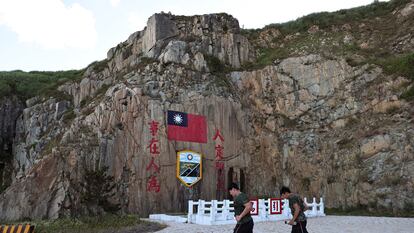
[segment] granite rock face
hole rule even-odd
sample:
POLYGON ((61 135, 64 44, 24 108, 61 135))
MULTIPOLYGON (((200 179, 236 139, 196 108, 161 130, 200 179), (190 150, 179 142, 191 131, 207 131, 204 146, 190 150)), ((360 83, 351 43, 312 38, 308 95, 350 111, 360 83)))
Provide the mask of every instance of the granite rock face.
MULTIPOLYGON (((80 82, 63 84, 58 89, 74 97, 71 103, 48 99, 34 101, 25 108, 17 121, 13 145, 13 184, 0 195, 0 219, 53 218, 71 214, 80 204, 80 195, 76 190, 76 184, 85 180, 85 171, 106 167, 115 181, 115 194, 110 201, 119 204, 122 213, 136 213, 144 216, 152 213, 186 211, 188 199, 222 199, 228 197, 225 191, 217 191, 218 176, 215 163, 217 143, 213 138, 219 129, 224 138, 223 147, 225 185, 232 181, 239 182, 243 190, 253 196, 277 196, 281 185, 287 185, 304 196, 324 197, 327 207, 348 208, 363 206, 372 209, 386 209, 397 213, 412 205, 414 181, 414 131, 412 103, 399 99, 396 90, 407 81, 407 77, 391 78, 375 64, 352 66, 343 57, 328 57, 314 53, 282 59, 262 68, 234 71, 244 64, 255 60, 256 54, 251 44, 240 32, 237 20, 226 14, 205 15, 188 17, 165 14, 156 14, 150 18, 144 30, 133 34, 124 42, 109 50, 107 59, 91 65, 80 82), (206 116, 208 128, 207 144, 171 141, 167 139, 166 113, 168 109, 206 116), (176 179, 176 151, 193 150, 203 154, 203 179, 189 190, 176 179), (152 138, 150 124, 153 120, 159 123, 156 139, 159 151, 154 160, 160 171, 156 174, 148 168, 152 160, 149 145, 152 138), (148 191, 148 181, 155 175, 160 186, 160 192, 148 191), (211 61, 220 62, 223 66, 234 70, 227 72, 217 72, 211 61)), ((272 44, 269 35, 279 36, 280 32, 269 29, 270 35, 259 34, 259 44, 272 44)), ((314 28, 312 34, 320 32, 314 28)))

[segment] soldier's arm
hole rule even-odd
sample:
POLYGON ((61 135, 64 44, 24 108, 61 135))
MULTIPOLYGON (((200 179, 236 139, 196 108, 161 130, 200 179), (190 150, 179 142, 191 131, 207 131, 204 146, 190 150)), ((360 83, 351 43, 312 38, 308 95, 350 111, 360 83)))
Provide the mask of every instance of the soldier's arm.
POLYGON ((249 201, 245 203, 244 206, 245 207, 243 211, 240 215, 236 216, 236 220, 237 222, 239 221, 252 210, 252 205, 250 201, 249 201))
POLYGON ((288 224, 293 225, 296 220, 298 217, 300 211, 300 207, 298 203, 294 203, 293 205, 294 209, 293 217, 289 222, 288 224))

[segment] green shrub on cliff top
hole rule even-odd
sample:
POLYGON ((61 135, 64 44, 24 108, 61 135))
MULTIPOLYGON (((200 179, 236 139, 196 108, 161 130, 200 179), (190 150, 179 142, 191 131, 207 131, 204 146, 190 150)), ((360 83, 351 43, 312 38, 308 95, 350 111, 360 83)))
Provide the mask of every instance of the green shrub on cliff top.
POLYGON ((45 71, 36 71, 26 72, 18 70, 16 71, 4 72, 0 72, 0 98, 6 96, 13 94, 24 100, 39 95, 51 96, 58 95, 57 97, 62 97, 57 90, 57 86, 69 80, 79 80, 82 76, 84 70, 79 70, 59 71, 55 72, 45 71))
POLYGON ((375 2, 369 5, 365 6, 358 7, 350 9, 345 9, 334 12, 325 12, 315 13, 299 18, 296 20, 280 24, 270 24, 264 28, 277 28, 283 33, 288 34, 307 31, 310 27, 314 25, 318 25, 321 29, 330 27, 333 25, 339 25, 356 21, 369 19, 371 18, 380 17, 390 13, 395 10, 396 7, 404 5, 411 0, 393 0, 389 2, 375 2))

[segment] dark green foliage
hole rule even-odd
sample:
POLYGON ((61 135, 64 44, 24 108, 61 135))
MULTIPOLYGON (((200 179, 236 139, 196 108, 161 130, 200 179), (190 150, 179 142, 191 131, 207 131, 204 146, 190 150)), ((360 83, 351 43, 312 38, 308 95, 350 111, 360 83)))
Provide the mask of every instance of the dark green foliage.
POLYGON ((241 34, 248 38, 249 40, 253 40, 257 39, 261 30, 262 29, 241 29, 240 31, 240 35, 241 34))
POLYGON ((406 77, 414 81, 414 53, 412 53, 407 55, 399 57, 389 59, 389 60, 383 62, 384 70, 389 74, 394 74, 406 77))
MULTIPOLYGON (((283 48, 265 48, 261 49, 257 60, 252 68, 261 68, 272 63, 273 62, 278 59, 283 59, 288 57, 289 55, 289 53, 287 49, 283 48)), ((246 68, 251 68, 247 66, 246 68)))
POLYGON ((105 211, 111 213, 115 213, 120 209, 119 204, 112 204, 109 200, 115 193, 116 184, 113 177, 107 174, 108 167, 104 167, 96 170, 86 170, 84 182, 81 183, 81 191, 81 202, 89 207, 94 208, 101 208, 105 211))
POLYGON ((370 18, 379 17, 390 13, 397 7, 409 2, 409 0, 396 0, 388 2, 378 2, 365 6, 358 7, 350 9, 336 11, 331 13, 327 12, 323 12, 311 14, 300 18, 296 20, 281 24, 272 24, 265 27, 265 28, 278 28, 283 34, 288 34, 307 31, 310 27, 314 25, 318 25, 322 29, 331 27, 333 25, 338 25, 350 22, 361 20, 365 20, 370 18))
POLYGON ((153 58, 149 57, 142 57, 141 60, 140 64, 141 63, 145 65, 151 64, 155 62, 157 62, 157 60, 153 58))
MULTIPOLYGON (((129 57, 133 54, 132 49, 132 45, 129 46, 124 48, 123 47, 122 54, 123 60, 127 59, 129 57)), ((107 62, 106 59, 105 62, 107 62)))
POLYGON ((92 101, 92 98, 90 96, 86 96, 88 97, 84 97, 86 98, 84 99, 80 102, 80 107, 83 108, 84 107, 92 101))
POLYGON ((209 55, 204 55, 205 58, 210 72, 215 73, 221 73, 225 71, 225 66, 217 57, 209 55))
POLYGON ((76 118, 76 115, 74 111, 73 112, 73 108, 71 108, 67 110, 63 115, 63 122, 66 124, 70 123, 72 120, 76 118))
POLYGON ((398 57, 393 57, 379 62, 378 61, 379 65, 383 66, 384 70, 387 74, 391 74, 400 76, 404 76, 410 80, 409 86, 411 83, 411 87, 403 93, 402 92, 401 98, 408 100, 414 100, 414 53, 413 53, 398 57))
POLYGON ((223 30, 225 33, 229 30, 228 29, 227 25, 223 25, 223 30))
POLYGON ((111 85, 103 84, 98 90, 95 95, 97 96, 104 95, 110 86, 111 85))
POLYGON ((406 4, 410 0, 392 0, 389 2, 376 2, 369 5, 350 9, 340 10, 332 13, 324 12, 311 14, 286 23, 269 25, 261 29, 242 29, 241 34, 245 35, 251 42, 262 42, 263 38, 259 39, 260 34, 269 29, 276 30, 281 34, 273 38, 270 38, 273 45, 268 46, 256 45, 257 56, 257 60, 253 63, 243 65, 242 69, 247 70, 263 68, 278 59, 305 54, 316 53, 326 56, 342 56, 347 57, 349 62, 355 66, 367 63, 370 60, 384 59, 390 57, 386 44, 388 39, 395 35, 395 23, 393 20, 392 13, 406 4), (373 25, 375 32, 380 31, 381 35, 376 35, 375 40, 369 45, 374 47, 361 48, 355 41, 359 41, 361 35, 365 35, 364 29, 357 27, 362 24, 369 25, 373 25), (353 43, 347 44, 343 43, 344 35, 340 28, 345 24, 349 24, 352 28, 350 32, 355 39, 353 43), (319 32, 312 34, 307 33, 308 29, 315 25, 319 27, 319 32), (329 36, 326 35, 327 31, 329 36))
POLYGON ((106 68, 108 67, 108 63, 107 59, 104 59, 104 60, 92 62, 88 67, 92 66, 93 67, 93 71, 96 73, 98 73, 102 71, 106 68))
POLYGON ((54 72, 42 71, 34 71, 28 72, 20 71, 0 72, 0 97, 8 96, 12 94, 17 95, 20 99, 25 100, 32 97, 39 95, 47 97, 53 96, 63 100, 69 98, 62 93, 57 90, 58 85, 70 80, 80 80, 83 74, 83 70, 71 70, 69 71, 60 71, 54 72))
POLYGON ((411 101, 412 100, 414 100, 414 85, 412 85, 408 90, 401 95, 401 98, 411 101))

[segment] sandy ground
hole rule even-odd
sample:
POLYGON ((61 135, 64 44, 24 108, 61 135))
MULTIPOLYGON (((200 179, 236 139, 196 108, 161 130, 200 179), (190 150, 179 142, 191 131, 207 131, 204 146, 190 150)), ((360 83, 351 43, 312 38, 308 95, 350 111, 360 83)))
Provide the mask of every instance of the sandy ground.
MULTIPOLYGON (((328 217, 312 218, 308 219, 308 228, 309 233, 387 233, 414 233, 414 218, 399 218, 377 217, 332 216, 327 216, 328 217)), ((160 231, 156 231, 159 233, 232 233, 234 226, 232 225, 207 226, 192 224, 185 224, 166 222, 163 223, 170 226, 160 231)), ((254 233, 290 233, 291 227, 285 224, 281 221, 275 222, 261 222, 255 223, 254 229, 254 233)))

